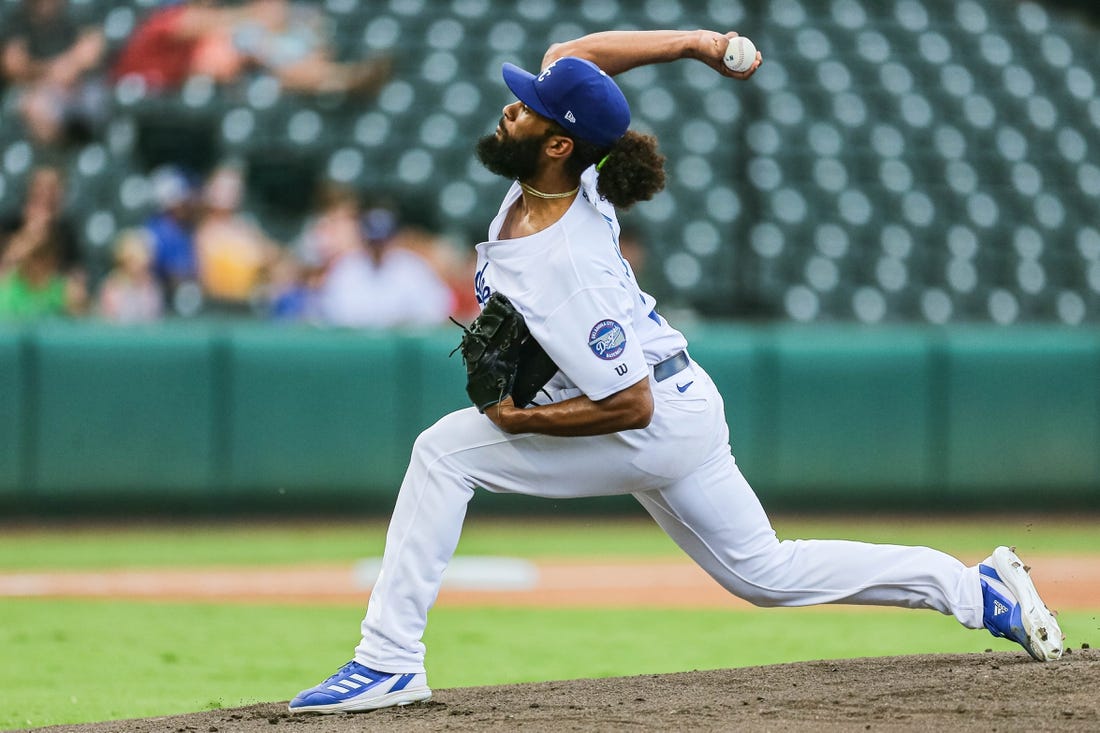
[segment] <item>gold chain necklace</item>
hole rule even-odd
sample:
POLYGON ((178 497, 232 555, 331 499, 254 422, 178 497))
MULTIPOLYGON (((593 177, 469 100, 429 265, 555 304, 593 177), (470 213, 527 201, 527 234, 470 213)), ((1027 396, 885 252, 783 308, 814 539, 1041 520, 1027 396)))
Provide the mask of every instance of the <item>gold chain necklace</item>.
POLYGON ((579 190, 579 186, 570 191, 559 193, 555 193, 551 194, 542 192, 522 182, 518 182, 522 190, 527 193, 538 198, 545 199, 560 199, 567 198, 576 194, 579 190))

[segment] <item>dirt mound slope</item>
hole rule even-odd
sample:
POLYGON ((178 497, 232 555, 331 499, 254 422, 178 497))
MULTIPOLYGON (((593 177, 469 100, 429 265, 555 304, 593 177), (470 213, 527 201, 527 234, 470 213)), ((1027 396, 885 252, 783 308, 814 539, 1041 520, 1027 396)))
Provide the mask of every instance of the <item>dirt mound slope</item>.
POLYGON ((906 730, 1017 731, 1100 730, 1100 651, 1079 648, 1057 663, 1039 664, 1021 653, 906 656, 825 661, 669 674, 436 690, 432 701, 402 708, 329 716, 288 714, 284 702, 158 718, 43 728, 42 733, 204 733, 246 732, 343 733, 370 731, 642 731, 791 731, 906 730))

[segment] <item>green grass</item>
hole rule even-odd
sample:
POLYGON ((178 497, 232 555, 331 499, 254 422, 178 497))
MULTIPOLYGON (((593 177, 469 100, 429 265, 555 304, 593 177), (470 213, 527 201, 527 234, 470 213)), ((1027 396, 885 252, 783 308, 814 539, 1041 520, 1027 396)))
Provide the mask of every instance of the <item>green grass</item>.
MULTIPOLYGON (((177 526, 46 528, 15 529, 0 533, 0 569, 171 567, 217 565, 266 565, 344 562, 360 557, 382 555, 387 524, 381 520, 365 520, 361 522, 234 525, 204 524, 177 526)), ((467 554, 500 554, 526 557, 547 556, 656 556, 676 554, 678 550, 652 522, 612 519, 561 522, 518 520, 471 521, 465 530, 460 552, 467 554)))
MULTIPOLYGON (((211 524, 150 526, 8 527, 0 531, 0 570, 76 569, 347 562, 362 557, 380 555, 384 545, 385 523, 378 520, 324 524, 257 524, 249 525, 211 524)), ((1100 539, 1094 519, 1087 517, 996 517, 990 518, 892 517, 803 518, 779 516, 774 521, 781 538, 841 538, 931 546, 968 557, 986 552, 998 544, 1018 544, 1021 553, 1035 552, 1067 554, 1100 552, 1100 539)), ((521 557, 667 557, 681 553, 650 520, 605 518, 567 519, 471 519, 464 532, 458 553, 506 555, 521 557)))
POLYGON ((773 524, 781 538, 822 539, 850 539, 858 541, 930 546, 956 555, 985 556, 997 545, 1016 545, 1023 556, 1031 553, 1067 555, 1100 553, 1100 537, 1095 516, 993 515, 951 517, 949 516, 891 516, 825 518, 819 517, 776 517, 773 524))
MULTIPOLYGON (((159 715, 285 699, 328 674, 349 658, 357 639, 362 607, 241 606, 40 599, 2 600, 0 612, 0 729, 159 715)), ((970 632, 938 614, 890 609, 618 610, 471 609, 442 607, 433 611, 426 639, 431 683, 438 688, 526 681, 667 672, 825 658, 1013 648, 980 632, 970 632)), ((385 530, 383 521, 316 524, 0 527, 0 571, 348 562, 382 552, 385 530)), ((896 518, 777 518, 775 523, 781 538, 818 537, 931 545, 962 556, 980 557, 996 544, 1016 543, 1022 553, 1079 554, 1100 552, 1095 526, 1090 517, 896 518)), ((458 552, 526 557, 680 557, 680 552, 650 521, 597 518, 562 520, 490 520, 474 516, 468 525, 458 552)), ((1061 616, 1072 643, 1100 642, 1099 612, 1076 611, 1061 616)))
MULTIPOLYGON (((288 699, 301 688, 314 684, 350 658, 363 609, 352 607, 290 607, 40 600, 6 601, 0 607, 0 648, 4 649, 0 678, 5 704, 0 707, 0 729, 152 716, 288 699)), ((1012 645, 981 632, 970 632, 938 614, 894 609, 620 610, 564 610, 440 608, 433 611, 427 636, 429 679, 436 688, 556 679, 627 675, 766 664, 812 659, 938 652, 978 652, 986 648, 1013 649, 1012 645)), ((1079 612, 1062 616, 1073 643, 1098 639, 1097 613, 1079 612)))

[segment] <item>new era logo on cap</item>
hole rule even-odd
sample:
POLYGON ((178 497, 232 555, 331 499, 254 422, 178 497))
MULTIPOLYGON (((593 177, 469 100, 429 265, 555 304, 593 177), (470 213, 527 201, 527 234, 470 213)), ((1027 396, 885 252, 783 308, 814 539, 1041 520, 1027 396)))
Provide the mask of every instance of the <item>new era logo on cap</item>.
POLYGON ((590 61, 574 57, 563 57, 554 62, 536 76, 510 63, 503 64, 503 77, 510 90, 525 104, 537 113, 557 122, 570 133, 579 138, 600 146, 610 147, 626 133, 630 123, 630 109, 623 93, 611 78, 590 61))

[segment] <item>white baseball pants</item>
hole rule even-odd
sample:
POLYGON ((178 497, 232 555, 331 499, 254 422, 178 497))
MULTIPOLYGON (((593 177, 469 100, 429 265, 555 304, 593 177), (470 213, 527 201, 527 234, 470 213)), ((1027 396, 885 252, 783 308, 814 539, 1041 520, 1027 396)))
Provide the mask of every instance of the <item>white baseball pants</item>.
POLYGON ((983 602, 977 570, 944 553, 927 548, 828 540, 779 541, 757 497, 739 471, 730 452, 721 396, 706 373, 694 363, 674 377, 653 385, 655 412, 647 429, 593 437, 567 438, 530 434, 508 435, 471 407, 448 415, 418 436, 391 520, 380 574, 371 595, 355 657, 358 662, 376 670, 396 673, 423 672, 425 648, 421 639, 444 572, 457 546, 467 506, 476 488, 554 498, 632 494, 683 550, 732 594, 763 607, 840 603, 927 608, 951 615, 968 628, 981 628, 983 602), (692 382, 682 393, 676 388, 692 382))

